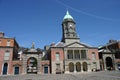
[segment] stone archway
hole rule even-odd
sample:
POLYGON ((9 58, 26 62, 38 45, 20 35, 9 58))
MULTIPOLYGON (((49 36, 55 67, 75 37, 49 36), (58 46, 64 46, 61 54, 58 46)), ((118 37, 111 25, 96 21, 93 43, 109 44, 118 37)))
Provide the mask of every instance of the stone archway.
POLYGON ((69 72, 74 72, 74 65, 71 61, 71 63, 69 63, 69 72))
POLYGON ((110 57, 106 57, 106 69, 108 70, 112 70, 113 69, 113 65, 112 58, 110 57))
POLYGON ((81 66, 80 62, 77 62, 76 65, 76 71, 79 72, 81 71, 81 66))
POLYGON ((32 73, 35 74, 33 73, 37 74, 37 59, 33 57, 30 57, 27 61, 27 73, 32 73))
POLYGON ((83 71, 87 71, 88 69, 87 62, 83 62, 83 71))

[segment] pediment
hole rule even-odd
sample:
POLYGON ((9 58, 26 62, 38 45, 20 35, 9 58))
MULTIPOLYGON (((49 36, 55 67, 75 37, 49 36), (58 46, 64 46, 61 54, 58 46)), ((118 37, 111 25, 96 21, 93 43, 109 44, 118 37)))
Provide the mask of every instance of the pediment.
POLYGON ((86 45, 78 42, 73 42, 75 43, 71 43, 65 46, 66 47, 79 47, 83 48, 86 47, 90 47, 86 45))

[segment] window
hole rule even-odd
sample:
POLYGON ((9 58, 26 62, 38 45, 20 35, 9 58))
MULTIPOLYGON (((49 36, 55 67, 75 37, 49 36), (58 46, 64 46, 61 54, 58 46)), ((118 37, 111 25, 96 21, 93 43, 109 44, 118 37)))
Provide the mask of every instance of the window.
POLYGON ((56 52, 56 60, 60 60, 60 53, 58 52, 56 52))
POLYGON ((56 70, 60 70, 60 64, 56 64, 56 70))
POLYGON ((8 52, 7 50, 4 55, 4 60, 9 60, 10 54, 9 50, 8 52))
POLYGON ((14 69, 14 73, 15 75, 19 74, 19 67, 15 67, 14 69))
POLYGON ((3 75, 6 75, 8 70, 8 64, 6 63, 4 63, 3 70, 3 75))
POLYGON ((80 59, 80 55, 79 50, 74 50, 74 53, 75 59, 80 59))
POLYGON ((86 55, 86 50, 81 50, 81 57, 82 59, 86 59, 87 58, 86 55))
POLYGON ((95 60, 96 58, 95 52, 92 52, 92 59, 95 60))
POLYGON ((73 50, 68 50, 67 53, 68 59, 73 59, 73 50))
POLYGON ((10 40, 7 41, 7 46, 10 46, 10 40))

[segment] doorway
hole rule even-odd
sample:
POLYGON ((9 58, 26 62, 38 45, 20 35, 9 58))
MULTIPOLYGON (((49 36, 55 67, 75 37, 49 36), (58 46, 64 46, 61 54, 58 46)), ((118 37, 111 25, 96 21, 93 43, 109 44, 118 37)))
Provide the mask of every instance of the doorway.
POLYGON ((32 74, 37 74, 37 59, 33 57, 30 57, 27 61, 27 73, 32 74))
POLYGON ((106 69, 109 70, 113 70, 113 66, 112 59, 111 57, 107 57, 106 60, 106 69))
POLYGON ((44 73, 47 74, 48 72, 48 67, 46 65, 44 68, 44 73))
POLYGON ((15 67, 14 69, 14 73, 15 75, 19 74, 19 67, 15 67))

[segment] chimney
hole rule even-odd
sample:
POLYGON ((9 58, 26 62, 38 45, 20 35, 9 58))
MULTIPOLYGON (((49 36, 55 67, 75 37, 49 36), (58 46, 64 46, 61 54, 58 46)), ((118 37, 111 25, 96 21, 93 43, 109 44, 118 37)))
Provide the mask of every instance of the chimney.
POLYGON ((0 37, 4 37, 4 32, 0 32, 0 37))

